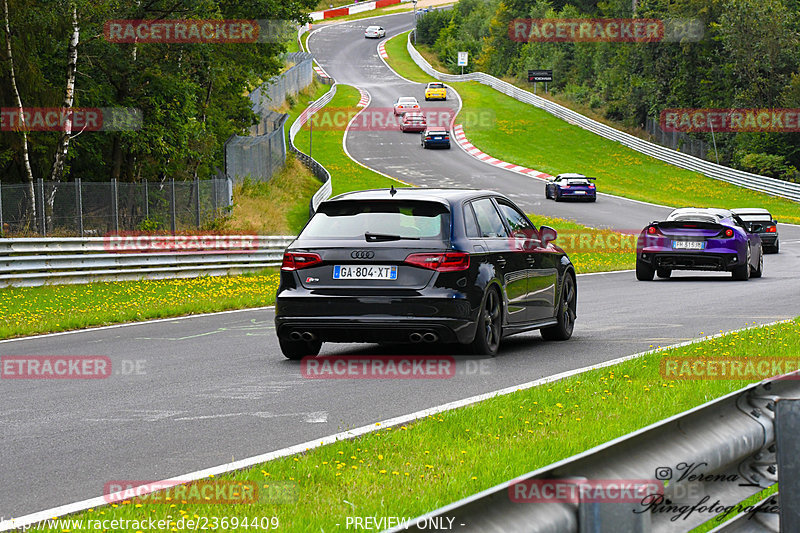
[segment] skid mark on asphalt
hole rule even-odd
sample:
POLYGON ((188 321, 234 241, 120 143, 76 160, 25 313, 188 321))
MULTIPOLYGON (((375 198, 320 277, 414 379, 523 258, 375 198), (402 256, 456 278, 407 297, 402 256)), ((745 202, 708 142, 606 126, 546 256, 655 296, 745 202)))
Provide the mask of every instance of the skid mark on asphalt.
POLYGON ((269 395, 277 395, 297 387, 308 382, 306 381, 282 381, 280 382, 269 382, 256 385, 234 386, 228 386, 198 394, 198 397, 206 399, 256 400, 262 399, 269 395))
POLYGON ((324 411, 314 411, 291 413, 276 413, 260 411, 250 412, 221 413, 205 415, 191 415, 185 411, 169 411, 149 410, 139 411, 127 410, 121 412, 119 416, 99 418, 84 418, 88 422, 159 422, 168 421, 172 422, 209 420, 242 417, 254 417, 264 419, 287 418, 300 418, 307 423, 326 423, 328 419, 328 413, 324 411))
POLYGON ((246 336, 264 336, 272 333, 267 330, 274 330, 274 324, 270 321, 260 321, 253 318, 249 324, 230 327, 221 327, 217 329, 201 333, 186 336, 176 337, 136 337, 135 340, 181 341, 188 340, 224 333, 235 332, 244 332, 246 336))

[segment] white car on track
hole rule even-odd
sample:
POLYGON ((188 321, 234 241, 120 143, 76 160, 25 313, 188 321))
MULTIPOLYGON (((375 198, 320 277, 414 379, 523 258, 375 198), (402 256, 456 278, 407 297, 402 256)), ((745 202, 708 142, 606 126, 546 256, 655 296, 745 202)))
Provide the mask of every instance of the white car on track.
POLYGON ((399 115, 403 115, 408 112, 416 111, 420 111, 420 105, 415 97, 400 97, 394 102, 393 107, 395 116, 399 115))
POLYGON ((364 38, 382 38, 386 36, 386 32, 384 28, 380 26, 369 26, 365 31, 364 38))

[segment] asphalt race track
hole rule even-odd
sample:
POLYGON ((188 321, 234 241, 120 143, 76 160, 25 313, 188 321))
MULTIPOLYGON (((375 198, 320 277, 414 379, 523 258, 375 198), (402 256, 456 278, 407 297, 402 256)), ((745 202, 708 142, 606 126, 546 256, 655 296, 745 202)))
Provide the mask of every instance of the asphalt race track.
MULTIPOLYGON (((283 359, 274 334, 272 309, 251 310, 0 342, 0 355, 101 355, 111 357, 114 374, 103 380, 3 380, 0 413, 0 516, 18 516, 103 494, 103 484, 115 480, 159 480, 301 443, 352 428, 649 349, 649 345, 667 345, 729 329, 794 317, 799 314, 800 282, 796 267, 800 254, 800 227, 781 225, 782 253, 766 256, 764 278, 735 283, 729 275, 677 273, 673 279, 638 283, 631 272, 580 276, 578 320, 572 341, 543 342, 537 332, 505 340, 499 358, 484 360, 478 372, 474 360, 460 359, 456 377, 443 380, 311 380, 302 378, 299 364, 283 359), (125 373, 138 362, 139 372, 125 373)), ((474 161, 455 146, 449 151, 422 150, 414 133, 353 131, 348 138, 348 150, 365 164, 415 184, 488 187, 508 193, 529 211, 575 218, 587 224, 637 229, 664 213, 665 209, 601 196, 596 204, 572 205, 543 200, 543 183, 474 161)), ((374 106, 390 106, 396 95, 416 95, 425 107, 420 84, 411 85, 393 76, 378 58, 375 41, 363 39, 363 29, 370 23, 383 24, 390 36, 410 26, 410 14, 334 26, 311 36, 310 45, 327 71, 340 82, 357 85, 371 92, 374 106)), ((323 354, 375 354, 376 346, 326 344, 323 354)), ((396 354, 441 353, 400 346, 396 354)))

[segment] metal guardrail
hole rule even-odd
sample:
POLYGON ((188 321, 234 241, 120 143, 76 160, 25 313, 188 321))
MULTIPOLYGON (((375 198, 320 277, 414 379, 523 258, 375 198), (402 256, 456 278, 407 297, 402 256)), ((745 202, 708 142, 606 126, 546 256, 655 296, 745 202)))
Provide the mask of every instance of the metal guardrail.
MULTIPOLYGON (((690 507, 707 497, 708 506, 718 500, 722 506, 735 505, 777 482, 782 453, 787 465, 795 467, 797 451, 796 433, 777 441, 789 449, 776 449, 776 420, 779 437, 782 419, 775 415, 776 403, 800 397, 800 374, 794 372, 789 379, 774 379, 755 384, 575 456, 529 473, 399 525, 390 532, 423 530, 437 519, 460 525, 459 530, 499 533, 505 532, 568 533, 627 533, 687 531, 715 517, 717 513, 694 512, 675 520, 677 511, 649 508, 647 513, 641 500, 599 502, 582 498, 577 502, 544 502, 519 499, 517 488, 546 480, 559 480, 563 483, 597 483, 601 480, 664 480, 665 468, 676 468, 668 485, 663 488, 662 502, 675 508, 690 507), (699 480, 690 476, 677 479, 688 470, 693 473, 711 476, 699 480), (701 465, 699 469, 690 469, 694 465, 701 465)), ((786 426, 794 429, 800 418, 796 414, 786 426)), ((800 511, 793 506, 790 512, 797 516, 800 511)), ((789 477, 797 478, 800 472, 794 471, 789 477)), ((727 518, 734 518, 739 511, 734 511, 727 518)))
POLYGON ((76 238, 34 238, 0 239, 0 287, 52 284, 86 283, 93 281, 113 281, 172 278, 235 274, 280 265, 284 250, 296 237, 292 236, 212 236, 119 236, 76 238))
POLYGON ((678 167, 697 172, 709 177, 749 189, 800 202, 800 183, 788 182, 726 167, 643 140, 586 117, 565 107, 533 94, 485 73, 477 72, 461 75, 454 75, 436 71, 412 45, 410 32, 407 43, 407 49, 412 58, 421 69, 438 80, 448 82, 475 81, 493 88, 517 100, 537 107, 563 120, 610 140, 618 142, 634 150, 678 167))
MULTIPOLYGON (((313 196, 310 202, 309 210, 311 215, 315 212, 320 203, 328 199, 332 193, 332 186, 330 173, 318 162, 309 155, 302 152, 294 146, 294 139, 297 134, 313 115, 317 111, 329 103, 335 95, 337 90, 337 84, 334 82, 329 91, 302 112, 290 127, 288 147, 305 166, 322 182, 322 186, 318 190, 313 196)), ((308 30, 306 26, 302 26, 298 31, 298 38, 308 30)))

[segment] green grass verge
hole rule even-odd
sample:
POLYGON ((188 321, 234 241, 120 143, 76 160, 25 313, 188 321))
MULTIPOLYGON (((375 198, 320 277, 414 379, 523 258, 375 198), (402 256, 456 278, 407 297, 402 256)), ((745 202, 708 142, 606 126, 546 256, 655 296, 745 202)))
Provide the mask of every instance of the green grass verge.
POLYGON ((179 279, 114 282, 98 282, 81 285, 60 285, 0 289, 0 338, 47 333, 120 323, 270 305, 274 303, 279 277, 276 268, 260 272, 235 276, 226 276, 179 279))
MULTIPOLYGON (((310 155, 327 169, 331 175, 334 195, 355 190, 404 186, 401 182, 385 177, 356 163, 345 154, 342 143, 345 127, 347 123, 346 117, 356 113, 361 109, 357 107, 361 95, 356 88, 346 85, 337 85, 337 92, 333 99, 321 110, 316 113, 313 119, 314 125, 313 138, 310 155), (342 127, 330 127, 329 125, 339 123, 342 127)), ((295 137, 295 146, 305 153, 309 153, 310 128, 308 124, 295 137)))
POLYGON ((606 272, 635 269, 636 235, 627 235, 609 230, 588 227, 571 220, 532 214, 527 215, 537 227, 547 225, 557 230, 558 236, 555 243, 566 251, 575 267, 576 273, 606 272))
POLYGON ((734 356, 781 357, 796 356, 795 341, 800 332, 800 319, 786 323, 736 332, 683 347, 660 351, 605 368, 594 370, 553 383, 493 398, 467 407, 441 413, 401 427, 379 428, 373 433, 276 460, 216 478, 254 483, 265 491, 287 482, 296 488, 296 501, 289 504, 259 503, 245 505, 184 503, 176 500, 169 505, 124 503, 113 508, 108 506, 79 514, 76 518, 133 519, 149 516, 196 516, 279 517, 282 531, 322 531, 343 530, 346 516, 413 517, 626 434, 746 386, 746 381, 711 381, 665 380, 659 372, 662 357, 730 355, 734 356))
MULTIPOLYGON (((665 205, 730 208, 756 206, 768 209, 780 222, 800 223, 800 203, 752 191, 673 166, 630 149, 561 120, 538 108, 523 103, 476 82, 452 83, 464 101, 460 116, 469 140, 478 148, 496 158, 552 174, 576 172, 597 177, 597 184, 600 191, 633 199, 665 205)), ((411 59, 406 50, 406 34, 400 34, 390 40, 386 47, 390 65, 403 76, 414 81, 430 80, 411 59)))

